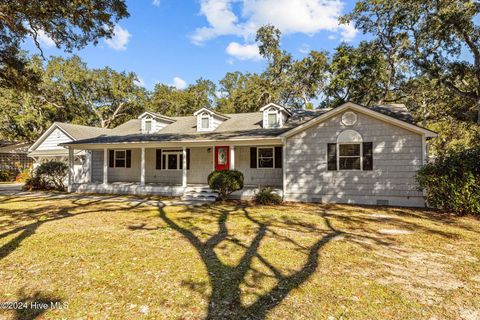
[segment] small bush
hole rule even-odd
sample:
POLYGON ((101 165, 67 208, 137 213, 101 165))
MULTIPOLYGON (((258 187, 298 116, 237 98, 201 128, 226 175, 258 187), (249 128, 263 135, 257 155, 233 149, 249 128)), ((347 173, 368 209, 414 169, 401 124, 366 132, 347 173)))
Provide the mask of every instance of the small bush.
POLYGON ((433 163, 428 164, 421 169, 417 175, 417 180, 419 184, 426 192, 426 197, 429 204, 434 207, 454 212, 458 214, 467 214, 480 215, 480 147, 467 150, 451 153, 438 159, 433 163))
POLYGON ((27 179, 25 182, 24 190, 52 190, 64 191, 65 189, 64 181, 68 173, 68 166, 64 162, 56 161, 49 161, 43 163, 33 171, 33 176, 27 179))
POLYGON ((15 181, 15 178, 18 173, 19 172, 15 169, 6 169, 4 170, 0 170, 0 182, 11 182, 15 181))
POLYGON ((48 184, 41 176, 36 175, 27 179, 22 187, 23 192, 24 191, 43 190, 48 190, 52 189, 48 184))
POLYGON ((40 177, 50 186, 55 190, 64 191, 65 189, 64 181, 68 173, 68 165, 63 162, 57 161, 49 161, 41 164, 36 170, 35 174, 40 177))
POLYGON ((270 187, 263 187, 255 196, 255 202, 259 204, 266 205, 276 205, 282 203, 282 199, 278 194, 274 193, 272 188, 270 187))
POLYGON ((19 183, 23 183, 25 182, 32 177, 32 173, 31 169, 27 168, 25 168, 17 175, 15 181, 19 183))
POLYGON ((243 174, 239 171, 235 170, 224 170, 220 171, 214 171, 208 175, 208 183, 211 189, 217 191, 219 195, 219 200, 224 200, 233 192, 242 189, 244 184, 244 178, 243 174))

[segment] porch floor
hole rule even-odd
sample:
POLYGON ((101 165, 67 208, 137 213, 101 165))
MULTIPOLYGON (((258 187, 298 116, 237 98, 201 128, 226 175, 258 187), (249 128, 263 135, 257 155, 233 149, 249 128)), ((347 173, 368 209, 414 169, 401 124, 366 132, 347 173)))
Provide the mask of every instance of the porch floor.
MULTIPOLYGON (((147 183, 143 186, 138 182, 112 182, 107 184, 91 182, 93 183, 76 183, 72 185, 71 191, 79 193, 92 193, 115 194, 151 195, 157 195, 179 197, 184 196, 187 190, 193 188, 209 188, 208 184, 187 184, 187 188, 179 185, 152 183, 147 183)), ((231 194, 231 199, 251 200, 259 190, 259 186, 250 186, 247 185, 242 189, 231 194)), ((274 192, 283 197, 283 192, 281 188, 274 188, 274 192)))

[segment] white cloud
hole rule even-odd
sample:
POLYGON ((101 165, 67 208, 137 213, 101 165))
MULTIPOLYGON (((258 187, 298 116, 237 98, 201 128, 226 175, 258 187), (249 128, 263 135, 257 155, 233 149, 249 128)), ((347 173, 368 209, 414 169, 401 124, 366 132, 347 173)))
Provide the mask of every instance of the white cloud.
POLYGON ((160 2, 162 1, 159 0, 153 0, 152 3, 153 5, 158 7, 159 5, 160 7, 160 2))
POLYGON ((206 41, 221 35, 236 34, 242 31, 236 25, 238 19, 231 9, 231 4, 232 0, 202 0, 200 13, 205 16, 210 26, 197 29, 191 38, 195 44, 201 44, 206 41))
POLYGON ((350 23, 347 25, 343 25, 342 28, 341 37, 342 35, 342 40, 347 41, 352 41, 355 37, 358 32, 358 30, 353 26, 354 25, 350 23))
POLYGON ((40 43, 48 47, 53 47, 56 45, 53 39, 48 36, 44 31, 40 29, 37 33, 37 38, 40 43))
POLYGON ((114 28, 114 34, 111 39, 106 39, 105 41, 107 45, 111 48, 115 50, 126 50, 126 46, 130 39, 131 35, 128 31, 128 30, 123 28, 118 25, 117 24, 114 28))
POLYGON ((346 40, 352 40, 356 33, 354 25, 339 25, 338 18, 344 9, 344 2, 340 0, 201 0, 201 8, 200 13, 206 17, 209 25, 196 30, 191 38, 194 43, 199 44, 222 35, 235 35, 251 41, 254 37, 257 29, 261 26, 267 24, 274 24, 283 34, 296 33, 303 33, 311 35, 323 30, 339 33, 346 40), (240 13, 236 14, 232 7, 234 3, 240 7, 240 13))
POLYGON ((180 90, 183 89, 184 89, 188 86, 187 85, 186 81, 179 77, 174 77, 173 80, 172 86, 180 90))
POLYGON ((245 44, 243 45, 236 42, 232 42, 227 46, 226 50, 227 54, 228 54, 240 60, 259 60, 263 58, 260 56, 258 46, 255 44, 245 44))

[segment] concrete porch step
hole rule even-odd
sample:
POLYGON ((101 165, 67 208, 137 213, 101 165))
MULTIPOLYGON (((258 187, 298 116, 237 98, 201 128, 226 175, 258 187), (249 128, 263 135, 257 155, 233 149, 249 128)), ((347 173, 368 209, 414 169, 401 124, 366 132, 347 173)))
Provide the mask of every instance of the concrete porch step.
POLYGON ((184 200, 192 200, 199 201, 212 202, 216 201, 218 194, 212 190, 207 186, 191 186, 186 188, 181 199, 184 200))

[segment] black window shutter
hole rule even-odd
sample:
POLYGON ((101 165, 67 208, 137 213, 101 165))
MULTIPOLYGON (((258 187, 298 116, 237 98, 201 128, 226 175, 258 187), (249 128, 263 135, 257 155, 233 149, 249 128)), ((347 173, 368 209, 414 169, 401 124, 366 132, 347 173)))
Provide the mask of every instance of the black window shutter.
POLYGON ((327 148, 328 169, 329 171, 333 171, 337 170, 337 158, 336 154, 337 150, 337 146, 336 143, 328 143, 327 148))
POLYGON ((191 169, 190 168, 190 149, 188 148, 186 149, 186 153, 187 159, 186 157, 187 166, 187 170, 191 169))
POLYGON ((156 169, 160 170, 161 168, 162 170, 162 165, 161 167, 162 161, 162 150, 160 149, 156 149, 156 169))
POLYGON ((363 164, 363 170, 373 170, 373 143, 371 142, 364 142, 363 145, 363 160, 362 158, 363 164))
POLYGON ((109 150, 109 167, 112 167, 113 169, 114 165, 114 150, 109 150))
POLYGON ((166 169, 166 165, 167 159, 165 154, 162 154, 162 169, 166 169))
POLYGON ((131 150, 126 150, 126 168, 131 168, 131 150))
POLYGON ((282 168, 282 147, 275 147, 275 168, 282 168))
POLYGON ((257 168, 257 148, 255 147, 251 147, 250 150, 250 168, 257 168))

